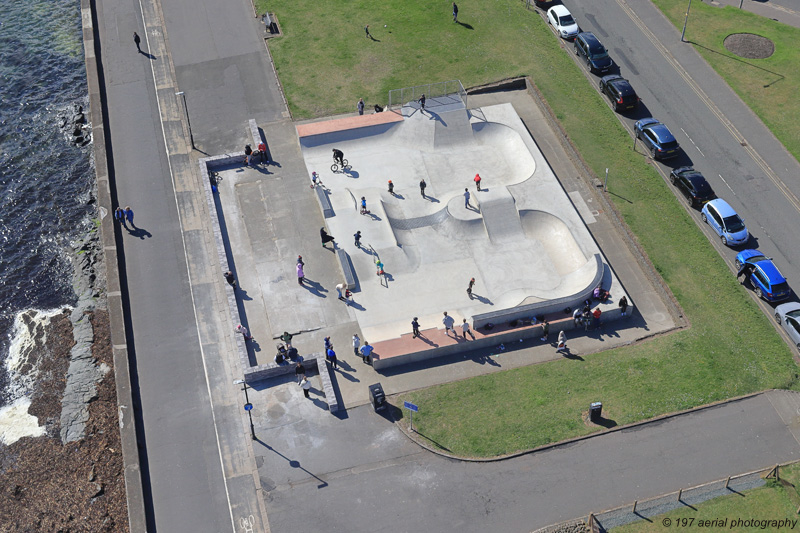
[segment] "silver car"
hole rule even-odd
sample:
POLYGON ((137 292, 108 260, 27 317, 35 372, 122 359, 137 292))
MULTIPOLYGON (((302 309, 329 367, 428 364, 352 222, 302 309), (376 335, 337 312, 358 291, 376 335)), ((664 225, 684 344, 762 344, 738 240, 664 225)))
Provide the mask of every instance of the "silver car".
POLYGON ((779 305, 775 309, 775 319, 784 329, 798 349, 800 349, 800 303, 796 302, 790 302, 779 305))

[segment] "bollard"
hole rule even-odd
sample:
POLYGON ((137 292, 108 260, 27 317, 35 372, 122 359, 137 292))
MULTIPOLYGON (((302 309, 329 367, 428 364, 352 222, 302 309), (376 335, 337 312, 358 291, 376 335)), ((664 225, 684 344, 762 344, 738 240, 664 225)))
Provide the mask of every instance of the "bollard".
POLYGON ((635 500, 633 506, 632 513, 635 514, 636 514, 636 510, 638 502, 638 500, 635 500))

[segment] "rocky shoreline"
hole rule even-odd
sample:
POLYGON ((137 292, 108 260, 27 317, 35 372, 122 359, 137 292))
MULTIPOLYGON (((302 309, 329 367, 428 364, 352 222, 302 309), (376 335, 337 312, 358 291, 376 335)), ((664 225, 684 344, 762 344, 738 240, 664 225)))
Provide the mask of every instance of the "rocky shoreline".
POLYGON ((108 313, 105 300, 105 269, 97 228, 75 247, 73 257, 73 284, 77 298, 76 306, 55 315, 45 322, 36 320, 36 310, 22 314, 22 327, 26 327, 32 342, 24 354, 18 370, 23 375, 37 375, 29 395, 28 414, 36 417, 46 433, 38 437, 24 437, 9 445, 0 444, 0 532, 60 531, 124 532, 129 530, 112 349, 108 313))

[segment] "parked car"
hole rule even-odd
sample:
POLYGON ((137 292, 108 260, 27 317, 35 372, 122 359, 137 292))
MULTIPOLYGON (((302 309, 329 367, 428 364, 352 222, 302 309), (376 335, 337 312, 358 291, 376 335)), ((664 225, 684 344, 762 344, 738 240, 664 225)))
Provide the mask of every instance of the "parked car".
POLYGON ((749 240, 749 234, 743 220, 738 215, 728 203, 723 200, 718 198, 707 202, 703 207, 701 213, 702 220, 708 224, 720 237, 723 244, 729 246, 735 246, 743 244, 749 240))
POLYGON ((702 174, 691 167, 681 167, 672 171, 670 175, 670 182, 678 188, 686 198, 691 207, 697 206, 701 207, 716 197, 712 189, 702 174))
POLYGON ((679 153, 680 147, 677 141, 666 126, 653 118, 645 118, 637 121, 634 125, 636 135, 645 145, 649 151, 653 159, 658 160, 666 159, 677 156, 679 153))
POLYGON ((613 74, 602 77, 599 83, 600 89, 610 100, 615 112, 633 109, 638 106, 640 99, 628 81, 619 75, 613 74))
POLYGON ((800 303, 796 302, 791 302, 778 305, 775 309, 775 318, 777 323, 781 325, 799 350, 800 348, 800 303))
POLYGON ((735 263, 737 270, 742 268, 743 265, 748 265, 752 268, 752 272, 749 277, 751 283, 758 297, 770 302, 780 301, 789 298, 792 292, 786 279, 774 264, 772 259, 766 257, 760 252, 756 250, 748 249, 737 254, 735 263))
POLYGON ((547 10, 547 18, 549 23, 553 26, 560 37, 564 39, 574 39, 579 32, 579 28, 577 23, 567 8, 562 5, 556 5, 547 10))
POLYGON ((607 72, 614 64, 606 49, 592 32, 581 32, 575 37, 574 46, 576 55, 584 58, 591 72, 607 72))
POLYGON ((534 0, 535 5, 540 8, 547 8, 553 4, 556 0, 534 0))

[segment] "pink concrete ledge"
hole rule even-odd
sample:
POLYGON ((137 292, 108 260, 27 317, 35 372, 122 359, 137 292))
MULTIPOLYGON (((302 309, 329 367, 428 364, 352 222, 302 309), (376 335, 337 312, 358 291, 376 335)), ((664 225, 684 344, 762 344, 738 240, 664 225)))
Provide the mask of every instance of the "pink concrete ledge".
POLYGON ((403 116, 397 113, 389 111, 365 115, 361 115, 306 124, 295 126, 299 137, 301 138, 309 136, 354 129, 377 125, 403 121, 403 116))

